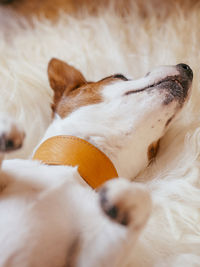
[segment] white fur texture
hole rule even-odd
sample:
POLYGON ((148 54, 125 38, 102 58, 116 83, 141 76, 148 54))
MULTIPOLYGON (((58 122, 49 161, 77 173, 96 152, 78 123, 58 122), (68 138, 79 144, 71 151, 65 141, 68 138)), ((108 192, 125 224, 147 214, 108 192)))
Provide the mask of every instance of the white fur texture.
MULTIPOLYGON (((154 202, 153 215, 137 245, 134 254, 127 250, 127 262, 123 262, 123 266, 200 266, 200 234, 199 213, 200 203, 199 174, 200 170, 199 161, 200 152, 199 103, 200 99, 199 90, 199 64, 200 60, 199 45, 199 22, 200 10, 197 6, 185 19, 182 10, 177 10, 162 23, 157 17, 149 16, 142 21, 138 14, 137 8, 133 8, 133 12, 125 19, 108 10, 96 18, 87 16, 83 19, 73 19, 62 13, 57 23, 53 24, 47 20, 39 21, 35 19, 33 28, 22 21, 18 24, 14 21, 5 19, 1 25, 0 40, 0 73, 1 87, 0 109, 9 113, 19 120, 27 131, 27 137, 24 149, 14 155, 25 157, 29 156, 51 119, 50 105, 52 94, 47 81, 46 69, 48 61, 51 57, 58 57, 72 64, 83 72, 88 80, 98 79, 110 74, 119 72, 136 77, 144 74, 155 66, 169 64, 188 63, 194 71, 194 77, 192 98, 177 122, 173 124, 161 143, 160 152, 155 163, 150 166, 138 179, 148 184, 152 192, 154 202), (7 31, 3 30, 3 26, 7 26, 7 31)), ((5 15, 4 10, 0 10, 1 20, 5 15)))

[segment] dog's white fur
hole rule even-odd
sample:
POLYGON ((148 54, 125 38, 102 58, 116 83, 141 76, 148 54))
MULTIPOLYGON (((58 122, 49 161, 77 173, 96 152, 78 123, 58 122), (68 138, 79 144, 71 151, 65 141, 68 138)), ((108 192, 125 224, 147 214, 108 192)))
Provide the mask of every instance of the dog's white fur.
MULTIPOLYGON (((179 9, 173 8, 173 12, 163 21, 158 17, 152 16, 151 1, 145 3, 150 9, 149 15, 141 20, 137 7, 138 3, 134 1, 135 6, 124 23, 124 19, 113 12, 108 10, 96 18, 87 16, 84 20, 74 19, 62 14, 56 23, 50 25, 49 21, 35 19, 34 23, 35 29, 30 28, 26 23, 18 24, 9 17, 9 26, 12 30, 4 35, 4 29, 0 32, 1 36, 0 56, 1 60, 0 72, 1 80, 1 89, 0 108, 8 112, 24 125, 27 132, 27 137, 24 149, 16 153, 22 157, 29 155, 43 133, 50 120, 50 105, 52 93, 48 86, 45 70, 49 57, 56 56, 64 59, 82 70, 88 79, 97 79, 119 71, 136 76, 147 71, 153 66, 164 64, 174 64, 181 61, 189 63, 197 74, 199 70, 199 31, 198 27, 199 15, 199 10, 198 6, 185 16, 184 1, 179 9), (98 67, 94 68, 94 62, 98 62, 98 67), (118 39, 119 30, 121 35, 118 39)), ((199 238, 199 212, 198 208, 200 204, 199 181, 199 162, 198 158, 200 149, 199 144, 199 85, 197 75, 194 81, 192 98, 186 111, 173 126, 162 141, 159 156, 154 164, 139 179, 144 182, 149 181, 148 185, 151 190, 154 204, 153 215, 144 233, 137 244, 135 253, 128 254, 124 266, 130 262, 136 266, 198 266, 200 261, 199 250, 200 245, 199 238)), ((0 10, 2 19, 5 14, 4 10, 0 10)))
MULTIPOLYGON (((118 225, 106 218, 100 207, 97 193, 92 191, 88 186, 84 187, 79 182, 80 178, 77 169, 67 166, 46 166, 31 160, 9 160, 3 162, 3 173, 0 207, 0 224, 2 232, 0 239, 1 256, 0 261, 0 266, 62 266, 71 264, 75 266, 110 266, 110 261, 114 267, 123 264, 123 253, 129 249, 134 250, 134 246, 141 231, 146 223, 151 211, 151 199, 145 187, 135 183, 131 183, 121 178, 109 182, 104 185, 106 192, 103 197, 107 202, 102 204, 104 209, 115 207, 119 211, 115 219, 120 222, 126 217, 128 218, 128 227, 118 225)), ((148 163, 147 152, 150 144, 161 137, 166 130, 166 123, 170 118, 175 116, 180 109, 179 98, 174 97, 168 104, 164 103, 168 95, 168 89, 163 85, 153 86, 159 81, 171 76, 175 77, 180 75, 180 70, 175 66, 157 68, 142 79, 126 81, 117 81, 103 87, 102 92, 103 99, 101 103, 84 106, 77 109, 64 119, 56 118, 47 130, 43 140, 52 136, 68 134, 84 138, 98 147, 111 158, 120 176, 131 179, 148 163), (147 87, 151 88, 135 93, 133 92, 147 87), (125 94, 130 91, 134 93, 125 94)), ((102 199, 102 190, 99 195, 102 199)))

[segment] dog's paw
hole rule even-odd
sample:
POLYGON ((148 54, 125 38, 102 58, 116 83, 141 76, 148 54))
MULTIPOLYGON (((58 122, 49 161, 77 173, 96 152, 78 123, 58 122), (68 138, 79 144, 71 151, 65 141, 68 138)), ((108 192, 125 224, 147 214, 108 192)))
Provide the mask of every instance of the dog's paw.
POLYGON ((152 204, 150 195, 144 186, 140 184, 132 182, 122 178, 118 178, 110 181, 106 183, 99 191, 100 197, 100 201, 103 211, 113 220, 123 225, 127 226, 127 225, 136 231, 140 231, 146 223, 150 215, 151 211, 152 204))
POLYGON ((21 148, 25 135, 24 131, 22 130, 20 126, 18 126, 14 120, 7 116, 0 116, 0 152, 4 153, 6 152, 13 151, 17 149, 21 148))

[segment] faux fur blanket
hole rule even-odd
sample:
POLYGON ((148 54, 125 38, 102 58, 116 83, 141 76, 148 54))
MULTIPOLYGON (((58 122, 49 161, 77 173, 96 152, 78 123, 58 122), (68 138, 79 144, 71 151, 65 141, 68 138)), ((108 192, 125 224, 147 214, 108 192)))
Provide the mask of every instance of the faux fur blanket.
POLYGON ((198 3, 188 12, 180 6, 171 10, 169 14, 153 16, 153 11, 149 5, 149 13, 141 16, 138 2, 133 3, 131 10, 127 16, 119 16, 111 8, 103 11, 96 16, 86 14, 79 18, 61 13, 58 20, 54 23, 46 19, 40 19, 34 18, 31 24, 0 8, 0 111, 8 112, 24 126, 27 136, 24 148, 11 156, 27 158, 47 127, 51 119, 50 105, 52 97, 52 93, 48 84, 46 70, 48 61, 54 56, 66 61, 82 71, 88 80, 96 80, 114 73, 123 73, 137 78, 158 65, 185 63, 189 64, 194 72, 193 92, 190 100, 179 118, 171 127, 161 142, 160 151, 155 162, 136 179, 147 184, 151 190, 154 204, 153 213, 134 251, 128 251, 124 266, 157 266, 161 267, 200 266, 200 112, 199 108, 200 98, 200 78, 199 74, 200 56, 200 7, 198 3))

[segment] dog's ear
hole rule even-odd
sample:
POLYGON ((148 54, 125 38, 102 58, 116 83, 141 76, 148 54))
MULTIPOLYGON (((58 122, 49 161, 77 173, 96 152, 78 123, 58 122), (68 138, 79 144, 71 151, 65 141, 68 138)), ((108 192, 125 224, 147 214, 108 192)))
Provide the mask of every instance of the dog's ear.
POLYGON ((62 61, 58 59, 55 58, 51 59, 48 65, 48 76, 51 88, 53 89, 54 93, 54 103, 52 107, 54 110, 54 108, 60 100, 63 95, 67 95, 72 91, 77 88, 86 83, 86 81, 84 77, 79 70, 68 64, 63 61, 62 61))

